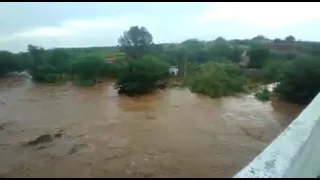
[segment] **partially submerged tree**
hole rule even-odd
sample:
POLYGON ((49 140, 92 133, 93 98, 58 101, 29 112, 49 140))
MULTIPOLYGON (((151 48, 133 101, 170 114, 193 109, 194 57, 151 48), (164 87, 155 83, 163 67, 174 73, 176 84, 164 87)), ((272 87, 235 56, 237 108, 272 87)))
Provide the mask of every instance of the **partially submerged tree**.
POLYGON ((65 74, 70 73, 71 69, 71 57, 65 50, 57 48, 58 49, 53 49, 49 51, 48 52, 48 64, 49 64, 55 68, 58 73, 63 73, 65 74))
POLYGON ((25 65, 19 55, 11 53, 12 52, 4 51, 0 51, 0 76, 3 76, 8 74, 9 73, 17 71, 19 72, 25 69, 25 65))
POLYGON ((245 78, 239 74, 239 70, 237 66, 232 64, 223 64, 219 63, 209 62, 202 66, 200 70, 194 77, 191 81, 189 85, 190 85, 191 91, 202 94, 208 95, 213 98, 232 95, 239 92, 243 91, 244 86, 246 82, 245 78))
POLYGON ((136 95, 144 94, 153 91, 157 87, 157 83, 165 79, 168 75, 168 65, 163 61, 155 59, 149 56, 144 56, 138 60, 129 60, 127 64, 122 68, 122 71, 118 78, 115 86, 120 94, 123 93, 131 96, 136 95))
POLYGON ((80 60, 75 61, 72 66, 74 76, 75 76, 76 83, 81 86, 91 86, 95 84, 96 83, 96 79, 100 74, 104 66, 104 60, 97 57, 92 56, 88 56, 80 60))
POLYGON ((28 52, 31 62, 29 71, 32 77, 32 79, 38 82, 44 82, 51 83, 64 79, 65 75, 70 73, 71 69, 70 62, 70 57, 68 53, 61 49, 44 50, 43 48, 31 45, 28 45, 28 52))

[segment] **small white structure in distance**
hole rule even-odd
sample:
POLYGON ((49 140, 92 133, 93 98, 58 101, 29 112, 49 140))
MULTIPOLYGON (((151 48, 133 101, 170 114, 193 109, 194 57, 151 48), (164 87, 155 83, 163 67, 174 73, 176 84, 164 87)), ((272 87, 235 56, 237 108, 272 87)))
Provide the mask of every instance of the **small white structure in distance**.
POLYGON ((170 66, 169 69, 169 74, 172 76, 177 76, 178 74, 178 66, 170 66))

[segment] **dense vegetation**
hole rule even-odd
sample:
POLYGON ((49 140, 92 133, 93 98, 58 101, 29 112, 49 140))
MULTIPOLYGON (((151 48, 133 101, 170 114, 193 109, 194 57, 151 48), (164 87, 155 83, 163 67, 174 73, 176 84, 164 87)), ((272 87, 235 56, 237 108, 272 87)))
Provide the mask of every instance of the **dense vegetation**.
POLYGON ((270 93, 267 88, 266 88, 262 89, 262 90, 257 92, 256 94, 255 92, 255 96, 258 100, 263 101, 268 101, 270 98, 270 93))
POLYGON ((101 73, 104 67, 104 63, 103 59, 96 57, 92 56, 88 56, 73 62, 72 67, 72 74, 77 84, 83 86, 91 86, 95 84, 96 83, 96 79, 101 73))
POLYGON ((124 93, 130 95, 137 95, 147 93, 153 91, 157 87, 157 83, 163 81, 168 75, 168 64, 163 61, 158 60, 151 57, 145 56, 138 60, 131 59, 122 69, 122 73, 119 76, 116 83, 116 88, 119 89, 119 93, 124 93))
POLYGON ((68 53, 61 49, 54 49, 46 51, 43 48, 35 46, 29 45, 28 47, 29 57, 31 61, 30 63, 30 67, 29 72, 33 79, 34 80, 38 82, 43 82, 52 83, 58 81, 63 80, 70 71, 71 73, 70 58, 70 57, 68 53))
POLYGON ((295 59, 286 66, 284 67, 283 72, 278 79, 280 83, 276 88, 276 92, 280 94, 280 98, 284 99, 284 100, 296 103, 303 104, 310 102, 320 90, 320 62, 319 58, 315 57, 302 57, 295 59))
MULTIPOLYGON (((15 72, 27 71, 35 82, 44 83, 53 83, 72 80, 79 86, 92 86, 102 78, 116 78, 116 86, 120 94, 137 95, 151 92, 160 86, 166 86, 169 78, 168 69, 169 65, 179 66, 179 81, 188 86, 194 92, 208 95, 212 97, 218 97, 232 95, 250 89, 253 83, 262 83, 279 82, 276 91, 278 97, 287 101, 303 104, 309 103, 320 90, 320 42, 310 42, 298 41, 291 35, 283 39, 271 40, 261 35, 251 39, 241 40, 226 40, 221 36, 212 41, 202 41, 195 39, 188 39, 181 43, 161 44, 155 44, 151 33, 144 27, 132 26, 118 38, 119 47, 66 48, 44 49, 37 46, 29 45, 27 52, 14 54, 6 51, 0 51, 0 77, 15 72)), ((257 99, 269 100, 270 92, 262 91, 256 94, 257 99)))
POLYGON ((23 53, 15 54, 12 53, 7 51, 0 51, 0 76, 4 76, 12 72, 20 72, 24 70, 28 67, 28 63, 25 59, 26 54, 23 53))
POLYGON ((208 95, 213 98, 218 97, 232 95, 236 93, 244 91, 244 86, 246 83, 246 79, 241 75, 240 70, 236 65, 232 64, 226 64, 209 62, 209 63, 203 65, 199 71, 192 79, 190 83, 191 91, 195 92, 208 95))

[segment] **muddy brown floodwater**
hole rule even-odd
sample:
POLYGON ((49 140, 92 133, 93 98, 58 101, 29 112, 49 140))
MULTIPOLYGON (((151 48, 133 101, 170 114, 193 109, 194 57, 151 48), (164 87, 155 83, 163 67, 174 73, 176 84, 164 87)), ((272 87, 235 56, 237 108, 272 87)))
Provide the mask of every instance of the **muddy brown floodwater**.
POLYGON ((248 163, 268 145, 300 112, 301 108, 297 106, 278 101, 266 102, 259 102, 251 95, 213 99, 192 93, 187 89, 172 89, 160 90, 156 93, 138 98, 133 98, 118 96, 117 91, 113 89, 112 82, 101 83, 91 88, 78 88, 69 83, 61 85, 45 85, 33 84, 28 78, 21 76, 0 79, 0 177, 231 177, 248 163))

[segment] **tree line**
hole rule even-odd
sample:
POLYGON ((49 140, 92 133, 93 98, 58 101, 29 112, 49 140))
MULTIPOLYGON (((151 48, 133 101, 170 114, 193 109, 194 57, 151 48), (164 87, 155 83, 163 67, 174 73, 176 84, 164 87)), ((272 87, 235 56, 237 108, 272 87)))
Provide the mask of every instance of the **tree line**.
POLYGON ((72 80, 76 84, 82 86, 92 86, 101 78, 116 78, 115 86, 119 92, 129 95, 138 95, 148 93, 168 83, 169 76, 168 69, 170 65, 178 66, 180 79, 183 85, 187 86, 194 92, 208 95, 212 97, 218 97, 232 95, 236 93, 248 91, 252 88, 252 84, 257 83, 280 82, 275 91, 279 98, 295 103, 306 104, 320 91, 320 58, 320 43, 298 41, 292 36, 288 36, 283 40, 279 39, 271 40, 261 35, 248 40, 229 40, 219 37, 212 41, 201 41, 197 39, 189 39, 179 43, 155 44, 151 33, 144 27, 132 26, 119 37, 117 47, 69 48, 60 48, 48 49, 28 44, 28 51, 16 54, 6 51, 0 51, 0 77, 12 72, 28 71, 35 82, 44 83, 52 83, 72 80), (116 61, 105 60, 111 58, 116 61))

